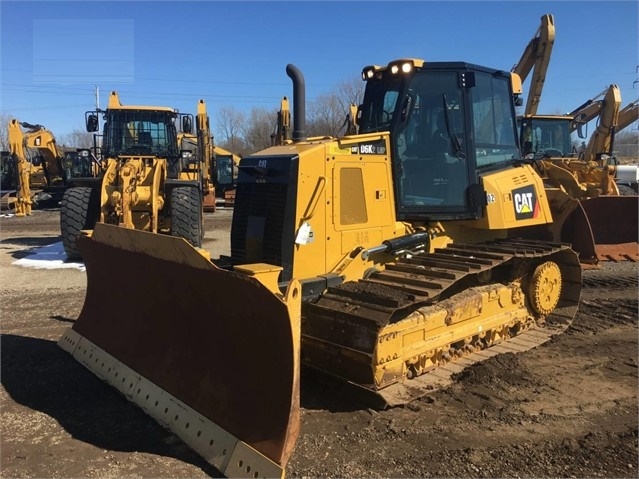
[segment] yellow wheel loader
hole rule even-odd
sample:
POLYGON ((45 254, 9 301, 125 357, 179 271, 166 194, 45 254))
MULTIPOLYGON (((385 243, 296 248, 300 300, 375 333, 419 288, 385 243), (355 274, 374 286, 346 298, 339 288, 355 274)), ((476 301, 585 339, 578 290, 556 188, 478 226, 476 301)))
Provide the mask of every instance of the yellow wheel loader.
POLYGON ((621 98, 619 88, 611 84, 604 92, 587 102, 569 115, 525 115, 519 118, 521 139, 524 154, 531 159, 544 179, 553 213, 557 221, 552 236, 554 240, 571 243, 584 265, 595 265, 600 261, 639 261, 639 232, 637 220, 639 213, 639 199, 634 190, 618 185, 619 167, 613 154, 614 136, 620 125, 618 121, 621 98), (597 117, 597 126, 583 151, 575 152, 571 141, 571 132, 581 128, 580 123, 597 117))
POLYGON ((175 121, 180 120, 183 134, 191 134, 194 117, 190 114, 181 114, 172 108, 166 107, 122 105, 115 90, 110 96, 107 110, 86 113, 87 131, 98 131, 99 125, 98 113, 103 113, 104 126, 101 150, 104 170, 100 177, 79 182, 78 186, 67 190, 61 203, 60 220, 63 245, 69 260, 82 257, 75 241, 81 230, 93 228, 96 223, 106 223, 129 228, 182 237, 195 246, 200 246, 203 235, 202 222, 203 197, 211 191, 207 139, 210 145, 208 118, 203 100, 198 104, 197 133, 197 156, 190 150, 181 150, 175 121))
POLYGON ((461 62, 428 63, 417 59, 402 59, 383 66, 368 66, 361 72, 367 88, 358 112, 359 134, 336 138, 305 138, 303 75, 291 64, 286 71, 293 81, 294 127, 291 143, 267 149, 241 159, 231 231, 231 256, 210 260, 183 239, 100 224, 77 239, 89 274, 86 301, 78 319, 59 341, 60 346, 171 430, 228 477, 281 477, 298 437, 300 363, 328 373, 395 406, 430 392, 443 377, 499 352, 529 350, 568 326, 576 314, 581 290, 581 267, 570 245, 528 238, 529 230, 553 225, 543 180, 521 156, 516 136, 515 97, 522 87, 515 74, 461 62), (103 306, 105 290, 118 308, 117 314, 103 306), (143 281, 126 270, 145 271, 143 281))

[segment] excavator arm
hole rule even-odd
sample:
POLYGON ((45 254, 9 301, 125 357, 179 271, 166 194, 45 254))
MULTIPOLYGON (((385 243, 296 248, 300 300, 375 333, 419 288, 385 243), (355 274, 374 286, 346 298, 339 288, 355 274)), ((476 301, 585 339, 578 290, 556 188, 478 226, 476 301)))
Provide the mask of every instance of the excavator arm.
POLYGON ((605 89, 600 93, 587 101, 569 113, 568 115, 574 117, 574 121, 571 124, 570 131, 573 132, 579 127, 579 125, 587 123, 598 117, 601 113, 603 105, 603 98, 609 89, 605 89))
POLYGON ((541 24, 534 36, 526 47, 518 63, 513 66, 510 72, 518 74, 521 78, 522 84, 526 79, 532 70, 534 75, 531 78, 525 111, 525 115, 535 115, 537 112, 546 75, 547 70, 550 60, 555 36, 554 17, 549 14, 541 16, 541 24))
POLYGON ((621 105, 621 94, 617 85, 611 84, 607 90, 602 102, 601 110, 597 127, 591 136, 584 154, 584 159, 595 159, 598 153, 612 153, 614 134, 617 130, 620 105, 621 105))
POLYGON ((25 148, 25 136, 20 126, 19 120, 11 119, 8 126, 8 138, 10 151, 16 169, 15 173, 16 181, 16 195, 15 210, 16 216, 23 216, 30 215, 32 206, 30 183, 31 164, 27 159, 25 148))
POLYGON ((31 125, 24 122, 20 125, 30 130, 25 135, 25 143, 26 147, 36 150, 42 155, 47 165, 47 167, 52 174, 57 167, 57 161, 64 156, 58 148, 55 138, 52 132, 41 125, 31 125))
POLYGON ((619 111, 616 132, 617 133, 639 119, 639 100, 635 100, 619 111))
POLYGON ((291 118, 290 116, 289 101, 287 97, 282 97, 280 109, 277 115, 277 123, 275 132, 271 136, 271 146, 280 146, 285 144, 290 138, 291 118))
POLYGON ((209 117, 207 113, 206 104, 204 100, 200 99, 198 103, 196 121, 197 130, 198 152, 202 176, 203 194, 203 206, 206 211, 215 211, 215 198, 216 194, 212 174, 212 166, 215 154, 211 137, 210 124, 209 117))

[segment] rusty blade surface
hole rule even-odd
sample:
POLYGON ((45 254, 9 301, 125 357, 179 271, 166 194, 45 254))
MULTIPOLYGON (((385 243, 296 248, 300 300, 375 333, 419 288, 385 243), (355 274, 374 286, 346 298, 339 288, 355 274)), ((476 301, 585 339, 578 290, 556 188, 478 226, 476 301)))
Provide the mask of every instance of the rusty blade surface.
POLYGON ((299 430, 299 342, 295 338, 286 304, 254 279, 217 268, 183 240, 178 238, 98 224, 91 237, 79 237, 77 244, 85 261, 88 279, 85 303, 73 329, 124 364, 277 463, 285 466, 292 452, 299 430))
POLYGON ((589 222, 599 260, 632 260, 636 261, 639 256, 639 229, 638 225, 639 211, 639 196, 605 196, 579 201, 589 222))
POLYGON ((570 243, 582 262, 595 264, 599 261, 614 260, 630 260, 637 261, 639 257, 638 230, 639 196, 607 196, 578 200, 557 189, 546 189, 553 216, 553 222, 550 226, 551 236, 554 241, 570 243))

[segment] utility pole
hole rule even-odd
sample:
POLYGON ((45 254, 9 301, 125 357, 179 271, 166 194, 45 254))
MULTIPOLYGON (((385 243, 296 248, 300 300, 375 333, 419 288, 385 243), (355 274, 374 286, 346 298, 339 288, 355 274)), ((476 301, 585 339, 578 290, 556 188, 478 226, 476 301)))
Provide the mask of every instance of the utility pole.
MULTIPOLYGON (((98 135, 100 131, 100 115, 99 110, 100 112, 99 97, 99 89, 98 85, 95 85, 95 100, 96 112, 98 120, 98 135)), ((94 133, 93 135, 94 153, 97 157, 98 146, 102 147, 101 146, 101 142, 99 136, 94 133)))

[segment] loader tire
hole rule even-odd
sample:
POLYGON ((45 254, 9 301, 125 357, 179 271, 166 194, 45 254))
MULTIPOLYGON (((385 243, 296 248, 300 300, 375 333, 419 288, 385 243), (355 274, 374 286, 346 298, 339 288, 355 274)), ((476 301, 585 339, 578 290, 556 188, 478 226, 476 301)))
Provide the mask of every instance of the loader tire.
POLYGON ((201 247, 203 235, 202 220, 203 215, 202 210, 202 201, 201 194, 198 189, 191 187, 176 187, 171 191, 170 204, 170 214, 171 222, 170 235, 177 236, 184 238, 196 247, 201 247))
POLYGON ((60 204, 60 224, 63 246, 68 259, 73 261, 82 259, 76 244, 76 239, 81 230, 86 229, 93 229, 97 220, 99 213, 99 204, 97 190, 94 192, 93 188, 85 187, 74 187, 66 190, 60 204))

